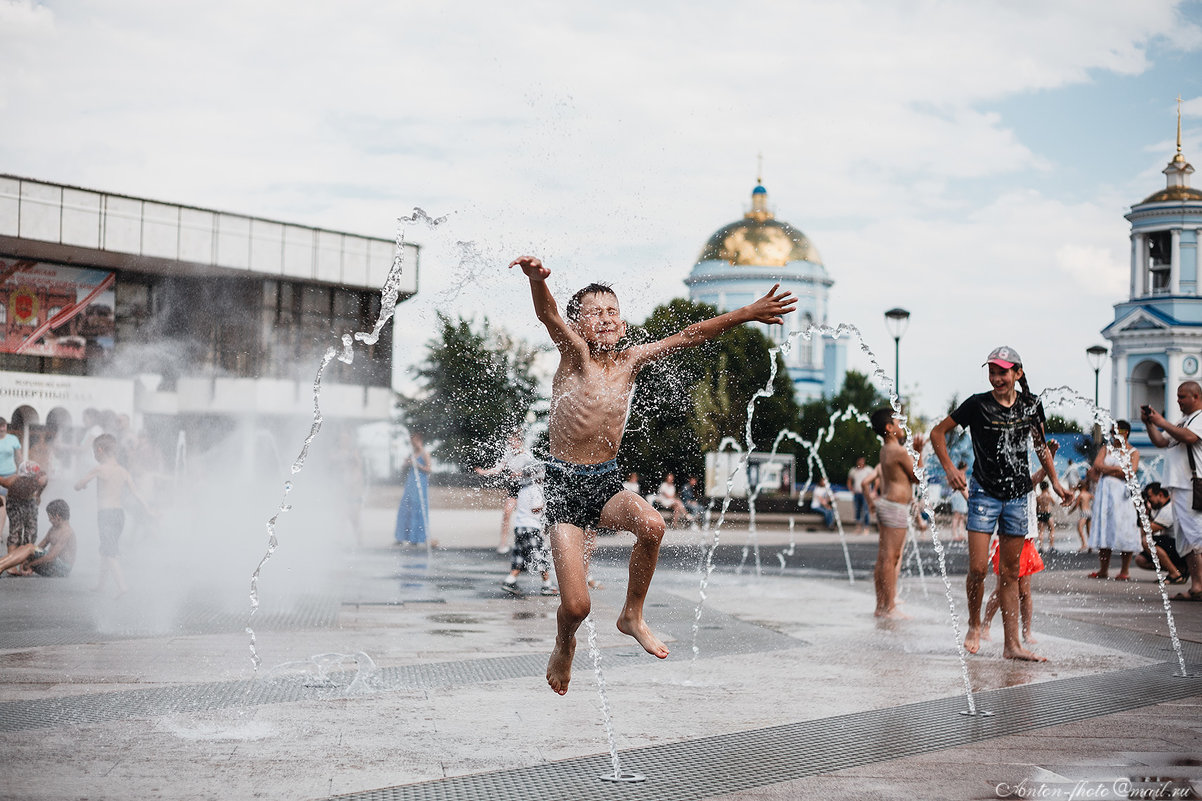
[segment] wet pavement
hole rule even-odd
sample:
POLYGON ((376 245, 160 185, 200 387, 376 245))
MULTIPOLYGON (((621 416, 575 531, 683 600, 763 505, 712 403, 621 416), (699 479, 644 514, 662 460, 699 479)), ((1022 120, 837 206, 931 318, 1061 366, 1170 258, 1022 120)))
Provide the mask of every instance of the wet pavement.
MULTIPOLYGON (((1051 661, 1037 665, 1000 659, 1000 619, 981 653, 960 664, 938 561, 929 542, 907 558, 900 591, 909 620, 882 622, 872 617, 874 537, 849 534, 846 552, 837 535, 769 522, 752 536, 743 521, 722 531, 701 615, 696 615, 705 532, 670 531, 648 604, 648 620, 673 652, 665 661, 647 655, 612 625, 623 600, 629 534, 601 538, 592 574, 601 582, 593 607, 615 741, 623 769, 646 775, 637 785, 602 782, 612 765, 592 664, 581 637, 569 693, 561 698, 547 689, 544 674, 557 600, 536 595, 537 580, 524 576, 525 597, 514 598, 499 588, 508 560, 495 552, 499 512, 489 509, 433 509, 430 524, 439 549, 406 549, 391 544, 391 509, 382 501, 366 511, 362 541, 343 543, 314 570, 281 528, 281 548, 264 569, 260 611, 249 619, 248 581, 256 560, 188 566, 212 581, 172 593, 170 576, 138 572, 139 564, 161 564, 157 542, 133 544, 127 561, 131 592, 118 600, 88 591, 97 570, 84 560, 70 579, 0 578, 0 748, 6 756, 0 798, 326 799, 331 798, 585 799, 1000 798, 1180 797, 1191 781, 1202 791, 1202 676, 1179 676, 1161 599, 1149 572, 1128 583, 1087 579, 1094 557, 1060 552, 1034 580, 1036 649, 1051 661), (967 716, 966 676, 976 707, 993 716, 967 716), (262 667, 253 669, 248 618, 262 667)), ((1189 673, 1202 673, 1202 604, 1171 603, 1189 673)), ((950 596, 963 619, 963 548, 949 544, 950 596)))

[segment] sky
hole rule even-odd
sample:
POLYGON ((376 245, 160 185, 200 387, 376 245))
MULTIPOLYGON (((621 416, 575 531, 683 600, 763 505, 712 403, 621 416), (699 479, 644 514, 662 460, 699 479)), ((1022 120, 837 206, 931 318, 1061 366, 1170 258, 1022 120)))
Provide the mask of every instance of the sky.
MULTIPOLYGON (((422 245, 418 295, 397 308, 397 386, 410 387, 405 367, 421 359, 439 312, 483 320, 537 344, 548 340, 533 316, 524 278, 505 267, 516 255, 537 254, 552 269, 551 287, 561 298, 594 279, 614 283, 629 321, 639 323, 657 304, 688 295, 683 283, 710 233, 744 214, 760 167, 774 212, 812 239, 833 279, 828 324, 854 324, 892 373, 893 347, 882 312, 900 305, 913 313, 900 345, 903 389, 924 416, 941 418, 951 398, 987 390, 984 355, 1001 343, 1019 350, 1034 389, 1067 384, 1091 398, 1094 375, 1085 355, 1128 292, 1128 207, 1164 186, 1162 170, 1174 152, 1179 94, 1185 157, 1202 166, 1202 2, 1083 0, 961 3, 927 1, 564 3, 259 2, 118 0, 67 2, 0 1, 0 173, 389 238, 415 206, 446 223, 406 228, 406 240, 422 245)), ((1101 372, 1103 406, 1108 404, 1109 364, 1101 372)), ((848 366, 867 367, 853 343, 848 366)))

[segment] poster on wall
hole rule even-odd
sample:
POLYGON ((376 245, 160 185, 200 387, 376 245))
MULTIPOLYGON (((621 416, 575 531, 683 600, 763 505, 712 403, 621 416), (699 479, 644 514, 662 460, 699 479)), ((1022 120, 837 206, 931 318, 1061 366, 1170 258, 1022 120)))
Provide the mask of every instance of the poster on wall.
POLYGON ((109 354, 114 346, 115 273, 93 269, 84 269, 28 260, 0 259, 0 330, 3 334, 0 352, 7 353, 80 359, 109 354))

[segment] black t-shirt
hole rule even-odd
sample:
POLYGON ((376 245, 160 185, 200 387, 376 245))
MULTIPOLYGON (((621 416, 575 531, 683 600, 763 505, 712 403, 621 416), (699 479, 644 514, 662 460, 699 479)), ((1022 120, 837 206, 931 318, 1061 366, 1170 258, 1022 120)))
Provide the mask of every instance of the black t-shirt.
POLYGON ((1029 493, 1032 488, 1027 452, 1032 429, 1042 431, 1045 418, 1042 406, 1037 399, 1019 394, 1015 403, 1009 408, 1000 405, 989 391, 968 397, 950 416, 959 425, 970 429, 975 460, 972 476, 986 493, 1001 500, 1011 500, 1029 493))

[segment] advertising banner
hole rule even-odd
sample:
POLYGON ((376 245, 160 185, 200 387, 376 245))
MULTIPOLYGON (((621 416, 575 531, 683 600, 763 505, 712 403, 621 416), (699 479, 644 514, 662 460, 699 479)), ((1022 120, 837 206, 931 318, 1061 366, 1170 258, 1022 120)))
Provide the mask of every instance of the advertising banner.
POLYGON ((109 352, 114 344, 115 273, 93 269, 83 269, 27 260, 0 259, 0 352, 8 353, 80 359, 109 352))

